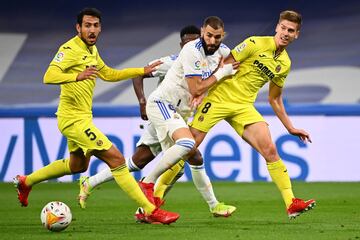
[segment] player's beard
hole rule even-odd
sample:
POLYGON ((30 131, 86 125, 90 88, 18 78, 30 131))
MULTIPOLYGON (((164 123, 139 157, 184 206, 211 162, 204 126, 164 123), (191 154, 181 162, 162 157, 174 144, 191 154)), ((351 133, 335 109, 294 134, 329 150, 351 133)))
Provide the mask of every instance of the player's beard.
POLYGON ((204 49, 205 55, 212 55, 219 49, 220 45, 220 44, 216 46, 215 44, 209 45, 205 42, 204 38, 201 38, 202 44, 204 49), (209 49, 209 47, 210 46, 213 48, 209 49))
POLYGON ((93 34, 93 33, 89 35, 86 37, 85 33, 81 33, 81 36, 80 36, 84 43, 86 43, 87 46, 92 46, 96 44, 97 38, 96 34, 93 34), (93 37, 95 38, 92 38, 90 41, 90 37, 93 37))

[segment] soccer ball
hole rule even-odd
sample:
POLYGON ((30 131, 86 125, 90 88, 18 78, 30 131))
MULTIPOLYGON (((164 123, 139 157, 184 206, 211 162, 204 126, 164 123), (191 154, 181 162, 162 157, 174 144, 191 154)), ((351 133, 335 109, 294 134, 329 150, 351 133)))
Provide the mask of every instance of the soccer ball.
POLYGON ((58 232, 63 230, 67 228, 71 222, 72 218, 71 210, 70 209, 65 203, 57 201, 52 201, 45 205, 41 212, 41 221, 43 226, 49 230, 52 231, 58 232))

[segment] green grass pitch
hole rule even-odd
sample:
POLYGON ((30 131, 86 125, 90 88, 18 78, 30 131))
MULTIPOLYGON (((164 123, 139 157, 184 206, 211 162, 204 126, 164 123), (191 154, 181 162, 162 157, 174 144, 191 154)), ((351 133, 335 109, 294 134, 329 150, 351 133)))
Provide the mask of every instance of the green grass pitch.
POLYGON ((83 239, 87 240, 118 239, 245 239, 328 239, 360 239, 360 183, 309 183, 297 182, 293 183, 293 189, 298 197, 317 199, 317 205, 315 209, 302 215, 294 220, 288 220, 280 194, 273 183, 251 183, 214 182, 214 188, 219 200, 237 206, 237 210, 230 218, 214 218, 210 213, 206 204, 201 198, 192 183, 177 183, 168 196, 164 209, 178 212, 182 215, 175 224, 167 225, 160 225, 138 224, 134 222, 133 215, 136 209, 136 204, 129 200, 113 181, 103 185, 90 196, 87 209, 83 210, 78 207, 76 199, 78 188, 77 183, 43 183, 34 187, 30 195, 28 208, 21 208, 17 200, 15 190, 11 183, 0 183, 0 239, 83 239), (71 224, 65 231, 58 233, 48 231, 41 226, 40 217, 40 211, 46 203, 55 200, 64 201, 72 209, 73 219, 71 224))

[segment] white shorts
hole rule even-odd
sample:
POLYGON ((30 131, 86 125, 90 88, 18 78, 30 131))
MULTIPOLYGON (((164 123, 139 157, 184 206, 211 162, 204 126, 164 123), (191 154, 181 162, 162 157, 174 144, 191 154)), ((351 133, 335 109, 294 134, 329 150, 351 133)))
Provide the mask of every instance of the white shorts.
POLYGON ((146 110, 148 118, 156 132, 156 135, 164 151, 172 145, 175 144, 174 143, 171 137, 174 132, 178 129, 183 128, 188 128, 188 125, 180 114, 176 112, 175 108, 169 103, 165 101, 153 99, 149 98, 146 106, 146 110))
POLYGON ((148 124, 136 145, 136 147, 138 147, 142 145, 145 145, 149 147, 154 156, 157 156, 162 150, 161 145, 156 134, 156 131, 152 123, 150 122, 148 122, 148 124))

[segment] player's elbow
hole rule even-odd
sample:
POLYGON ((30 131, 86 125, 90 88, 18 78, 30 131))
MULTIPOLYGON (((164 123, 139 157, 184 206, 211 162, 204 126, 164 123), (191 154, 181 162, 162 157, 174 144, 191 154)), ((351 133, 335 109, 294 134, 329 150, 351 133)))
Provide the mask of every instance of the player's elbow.
POLYGON ((50 84, 51 82, 51 73, 50 75, 48 69, 44 75, 43 80, 44 85, 45 84, 50 84))
POLYGON ((275 98, 271 96, 269 96, 268 99, 269 104, 273 107, 276 106, 278 106, 282 104, 282 98, 280 97, 275 97, 275 98))

